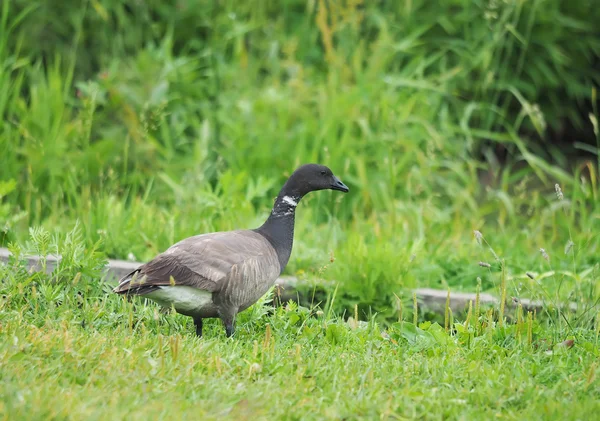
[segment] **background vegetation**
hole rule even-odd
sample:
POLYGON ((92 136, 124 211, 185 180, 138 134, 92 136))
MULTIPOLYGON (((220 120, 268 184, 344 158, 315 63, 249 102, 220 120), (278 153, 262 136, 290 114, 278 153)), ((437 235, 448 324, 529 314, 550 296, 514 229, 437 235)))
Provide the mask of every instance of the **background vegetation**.
POLYGON ((0 6, 0 241, 18 256, 1 270, 0 335, 0 395, 7 397, 0 412, 9 418, 106 418, 97 406, 101 400, 118 417, 257 413, 267 410, 266 395, 276 400, 273 417, 302 419, 309 412, 328 418, 368 416, 443 418, 536 417, 584 418, 597 411, 598 301, 600 209, 598 178, 600 53, 600 8, 591 1, 400 1, 320 0, 252 1, 86 1, 4 0, 0 6), (146 260, 181 238, 201 232, 256 227, 264 220, 281 185, 294 168, 305 162, 324 162, 352 189, 349 195, 323 193, 307 196, 298 210, 294 251, 286 273, 317 284, 314 301, 269 314, 259 305, 245 314, 236 345, 223 342, 217 322, 209 326, 206 340, 196 341, 185 318, 157 314, 156 307, 120 302, 98 278, 105 257, 146 260), (521 313, 508 325, 483 313, 456 324, 448 313, 443 327, 412 320, 410 288, 421 286, 474 290, 480 281, 482 289, 517 300, 534 297, 552 304, 542 322, 521 313), (19 255, 61 253, 69 259, 52 277, 25 271, 19 255), (576 301, 579 310, 571 315, 551 307, 561 301, 576 301), (576 346, 565 353, 545 352, 571 337, 576 346), (389 324, 399 318, 399 308, 404 308, 405 323, 389 324), (349 323, 335 317, 344 312, 354 315, 349 323), (165 402, 186 402, 175 409, 165 402), (111 372, 127 373, 119 381, 111 372))
POLYGON ((300 209, 294 255, 286 273, 335 280, 343 285, 341 305, 363 304, 384 312, 402 288, 423 285, 473 289, 480 275, 487 290, 493 282, 476 262, 491 259, 475 246, 472 230, 482 231, 517 278, 527 271, 569 270, 569 281, 596 263, 598 254, 597 95, 600 42, 598 31, 599 9, 590 2, 531 1, 447 2, 433 9, 424 2, 295 1, 277 2, 123 2, 114 0, 60 3, 11 0, 2 5, 0 133, 4 164, 0 169, 4 244, 22 238, 31 225, 65 232, 79 219, 87 245, 101 240, 107 257, 148 259, 180 238, 199 232, 258 226, 267 215, 274 196, 289 173, 301 163, 316 161, 328 164, 353 190, 349 196, 312 195, 300 209), (561 185, 566 200, 557 202, 554 183, 561 185), (540 257, 540 247, 552 256, 552 265, 540 257), (569 240, 575 243, 567 257, 563 251, 569 240))

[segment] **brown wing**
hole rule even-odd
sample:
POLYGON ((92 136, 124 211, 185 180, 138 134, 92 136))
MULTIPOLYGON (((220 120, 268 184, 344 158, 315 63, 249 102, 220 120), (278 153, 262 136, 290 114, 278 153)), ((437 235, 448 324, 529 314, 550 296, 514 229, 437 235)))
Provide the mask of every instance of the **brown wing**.
POLYGON ((253 231, 241 230, 206 234, 188 238, 177 243, 155 258, 121 279, 114 291, 118 293, 143 294, 150 292, 159 286, 178 285, 190 286, 211 292, 218 292, 233 267, 249 260, 251 261, 266 253, 276 255, 275 251, 267 240, 261 235, 253 231))

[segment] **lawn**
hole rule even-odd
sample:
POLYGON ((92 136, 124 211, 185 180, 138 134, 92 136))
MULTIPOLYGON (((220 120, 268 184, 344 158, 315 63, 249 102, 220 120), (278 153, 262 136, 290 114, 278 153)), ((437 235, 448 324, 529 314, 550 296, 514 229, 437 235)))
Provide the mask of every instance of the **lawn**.
POLYGON ((159 2, 6 0, 0 6, 0 245, 13 251, 12 261, 0 265, 0 414, 5 419, 378 419, 592 419, 600 410, 599 355, 600 301, 599 73, 593 70, 600 61, 599 8, 586 1, 453 1, 434 6, 429 2, 287 1, 159 2), (218 320, 207 322, 203 339, 195 338, 191 319, 161 312, 152 303, 115 296, 101 270, 107 258, 146 261, 184 237, 204 232, 257 227, 264 221, 282 184, 295 168, 310 161, 328 165, 351 189, 347 195, 324 192, 308 195, 297 208, 294 250, 284 275, 299 278, 298 301, 273 307, 269 296, 241 315, 235 336, 227 340, 218 320), (412 297, 416 287, 491 293, 504 300, 501 306, 435 314, 412 297), (52 273, 27 271, 22 257, 62 254, 62 264, 52 273), (544 310, 533 314, 519 308, 520 299, 543 300, 544 310))
POLYGON ((276 308, 267 305, 272 293, 240 315, 237 333, 226 339, 219 320, 206 322, 204 338, 196 338, 191 319, 174 314, 163 314, 153 305, 109 295, 107 285, 96 281, 103 259, 79 246, 73 234, 57 247, 71 260, 51 276, 19 270, 18 259, 1 269, 5 294, 0 303, 0 348, 2 413, 6 419, 270 419, 581 419, 592 419, 600 409, 600 385, 597 378, 600 324, 571 328, 520 314, 514 323, 500 322, 493 314, 474 307, 464 321, 452 323, 450 331, 438 323, 422 322, 416 328, 412 312, 407 311, 402 320, 383 326, 373 318, 365 321, 335 317, 328 304, 323 309, 303 307, 291 302, 276 308))

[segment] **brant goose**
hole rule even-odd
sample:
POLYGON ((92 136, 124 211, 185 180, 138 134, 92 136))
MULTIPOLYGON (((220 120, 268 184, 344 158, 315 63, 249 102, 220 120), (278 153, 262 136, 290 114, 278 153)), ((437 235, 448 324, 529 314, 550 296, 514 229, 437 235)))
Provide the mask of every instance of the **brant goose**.
POLYGON ((234 334, 236 313, 246 309, 266 293, 287 265, 292 250, 296 207, 303 196, 312 191, 327 189, 349 192, 348 187, 334 175, 328 167, 315 164, 307 164, 298 168, 285 183, 275 201, 270 215, 263 225, 257 229, 210 233, 187 238, 175 244, 152 260, 123 277, 114 291, 119 294, 139 295, 152 300, 167 308, 172 306, 179 313, 193 318, 197 335, 202 337, 202 319, 219 317, 224 324, 227 338, 234 334))

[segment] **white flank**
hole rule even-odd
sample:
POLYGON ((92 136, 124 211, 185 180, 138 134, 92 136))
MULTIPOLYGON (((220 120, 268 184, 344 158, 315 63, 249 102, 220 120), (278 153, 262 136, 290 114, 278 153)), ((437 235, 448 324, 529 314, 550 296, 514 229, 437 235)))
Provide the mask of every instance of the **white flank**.
POLYGON ((212 295, 210 292, 187 286, 161 286, 159 289, 143 295, 145 297, 152 299, 162 306, 170 308, 172 306, 179 311, 193 312, 195 310, 199 310, 206 305, 212 303, 212 295))
POLYGON ((282 200, 286 203, 290 205, 291 206, 296 207, 298 203, 294 200, 294 198, 288 196, 284 196, 282 200))

